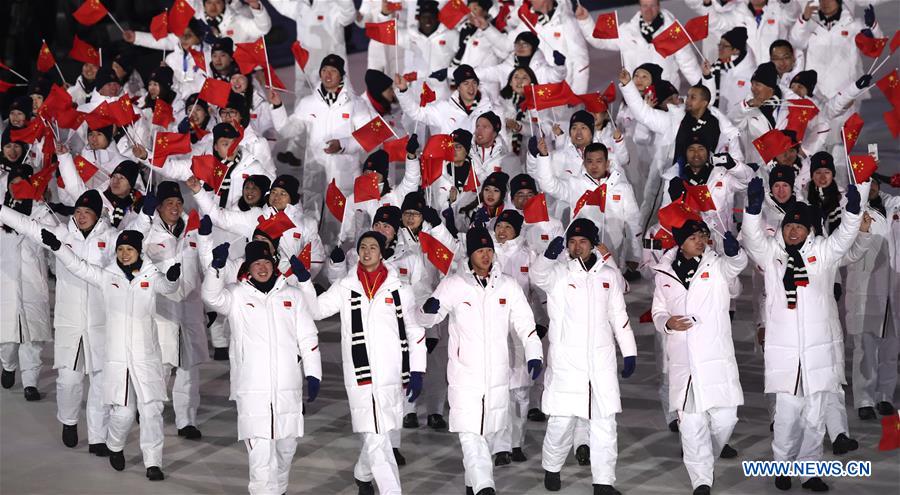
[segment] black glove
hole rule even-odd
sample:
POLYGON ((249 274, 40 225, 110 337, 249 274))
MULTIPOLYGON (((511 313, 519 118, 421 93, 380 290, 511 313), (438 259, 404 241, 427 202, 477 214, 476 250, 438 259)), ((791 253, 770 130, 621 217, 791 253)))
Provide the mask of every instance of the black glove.
POLYGON ((190 121, 188 117, 186 117, 178 124, 177 129, 178 132, 183 134, 188 132, 190 129, 190 121))
POLYGON ((483 227, 484 228, 490 219, 489 213, 485 207, 480 207, 475 210, 472 219, 473 224, 479 227, 483 227))
POLYGON ((439 338, 426 338, 425 343, 428 355, 429 354, 430 354, 434 351, 437 346, 439 342, 439 338))
POLYGON ((228 257, 228 251, 231 243, 225 242, 215 247, 212 252, 213 258, 211 264, 212 268, 220 269, 224 267, 227 261, 228 257))
POLYGON ((433 297, 429 297, 423 305, 423 309, 424 313, 429 314, 435 314, 439 311, 440 305, 440 301, 433 297))
POLYGON ((856 185, 854 184, 848 184, 846 195, 846 199, 847 199, 845 207, 848 213, 855 214, 859 214, 861 210, 860 209, 860 195, 856 185))
POLYGON ((166 275, 167 280, 174 282, 178 280, 180 276, 181 272, 181 263, 175 263, 167 270, 166 275))
POLYGON ((561 66, 565 65, 566 61, 566 56, 564 55, 560 52, 556 50, 555 49, 552 53, 554 61, 554 65, 561 66))
POLYGON ((453 209, 449 207, 442 211, 442 217, 443 215, 445 225, 449 233, 455 238, 458 234, 458 230, 456 226, 454 214, 453 209))
POLYGON ((870 4, 864 11, 864 19, 865 25, 869 28, 873 28, 876 22, 876 18, 875 13, 874 6, 870 4))
POLYGON ((289 260, 292 272, 300 283, 310 280, 310 274, 305 265, 299 259, 295 254, 289 260))
POLYGON ((55 235, 51 232, 46 229, 41 229, 41 239, 43 244, 49 247, 53 252, 57 251, 61 247, 61 243, 55 235))
POLYGON ((747 191, 748 203, 745 211, 748 214, 755 215, 760 214, 762 207, 764 196, 763 180, 759 177, 755 177, 749 183, 747 191))
POLYGON ((420 145, 418 141, 417 133, 412 133, 409 138, 406 147, 406 152, 409 154, 415 154, 417 151, 420 145))
POLYGON ((724 166, 728 170, 730 170, 736 166, 736 163, 732 157, 727 153, 717 153, 713 155, 712 162, 714 166, 724 166))
POLYGON ((533 157, 537 157, 539 152, 538 145, 537 137, 533 136, 529 138, 528 145, 528 151, 533 157))
POLYGON ((320 380, 313 376, 307 376, 307 389, 308 397, 307 402, 312 403, 316 398, 320 390, 320 380))
POLYGON ((153 216, 159 204, 159 202, 153 192, 148 192, 143 201, 142 212, 149 216, 153 216))
POLYGON ((759 170, 760 166, 758 163, 754 163, 750 162, 752 163, 747 163, 747 166, 751 168, 753 172, 757 172, 759 170))
POLYGON ((429 75, 429 77, 437 80, 443 82, 447 77, 448 73, 448 69, 444 68, 433 72, 429 75))
POLYGON ((441 221, 441 218, 436 209, 429 207, 425 207, 422 212, 423 220, 428 223, 434 227, 440 225, 441 221))
POLYGON ((723 246, 725 254, 730 257, 733 257, 737 255, 740 249, 740 244, 732 233, 729 231, 724 234, 723 246))
POLYGON ((547 335, 548 329, 547 327, 543 325, 537 324, 535 328, 537 334, 540 339, 542 339, 547 335))
POLYGON ((865 74, 859 78, 855 83, 856 87, 859 89, 863 89, 871 85, 873 78, 871 74, 865 74))
POLYGON ((556 236, 548 245, 544 253, 544 257, 548 259, 553 260, 557 259, 562 252, 564 248, 564 239, 560 236, 556 236))
POLYGON ((331 251, 330 256, 331 261, 336 264, 337 263, 342 263, 345 259, 345 255, 343 251, 340 246, 335 246, 335 248, 331 251))
POLYGON ((674 201, 683 195, 685 191, 683 184, 683 180, 679 177, 675 177, 670 180, 668 186, 668 192, 671 201, 674 201))
POLYGON ((212 223, 211 219, 208 215, 204 215, 200 220, 200 222, 198 230, 198 234, 202 236, 206 236, 211 234, 212 230, 212 223))

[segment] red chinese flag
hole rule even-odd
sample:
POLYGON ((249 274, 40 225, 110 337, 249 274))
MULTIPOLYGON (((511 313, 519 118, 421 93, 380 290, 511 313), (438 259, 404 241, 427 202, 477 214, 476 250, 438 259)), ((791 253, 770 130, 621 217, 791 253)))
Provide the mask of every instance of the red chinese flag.
POLYGON ((386 4, 387 10, 389 12, 396 12, 400 11, 404 8, 403 7, 402 3, 398 2, 392 2, 388 1, 386 4))
POLYGON ((264 220, 262 216, 259 216, 257 228, 268 235, 272 239, 278 239, 286 231, 295 227, 295 225, 285 212, 283 210, 264 220))
POLYGON ((466 181, 463 187, 463 192, 470 192, 477 193, 480 183, 478 180, 474 167, 470 167, 470 170, 467 176, 466 181))
POLYGON ((80 155, 77 155, 73 160, 77 172, 83 182, 87 183, 96 173, 98 169, 95 165, 80 155))
POLYGON ((436 93, 430 88, 427 83, 423 83, 422 90, 420 97, 420 107, 425 107, 430 103, 436 100, 436 93))
POLYGON ((189 52, 195 64, 198 68, 204 72, 207 72, 207 67, 204 52, 190 48, 189 52))
POLYGON ((130 97, 125 93, 122 97, 110 103, 109 107, 110 115, 114 123, 120 126, 127 126, 140 119, 140 115, 135 113, 130 97))
POLYGON ((900 412, 895 413, 881 418, 882 431, 882 435, 879 442, 878 448, 882 451, 888 451, 900 448, 900 412))
POLYGON ((608 104, 614 102, 616 99, 617 95, 615 83, 611 82, 607 87, 605 91, 603 92, 602 97, 608 104))
POLYGON ((529 224, 544 222, 549 221, 549 215, 547 206, 545 193, 540 193, 527 200, 523 208, 523 213, 524 221, 529 224))
POLYGON ((312 262, 311 257, 311 243, 307 243, 303 248, 298 255, 298 259, 302 262, 306 269, 309 270, 312 262))
POLYGON ((389 138, 394 137, 394 133, 390 127, 379 114, 369 122, 351 133, 354 138, 367 153, 370 152, 389 138))
POLYGON ((85 26, 91 26, 95 24, 108 14, 108 11, 102 3, 98 0, 86 0, 79 8, 74 11, 73 16, 77 22, 85 26))
POLYGON ((893 54, 900 45, 900 31, 895 31, 894 35, 891 39, 889 47, 891 54, 893 54))
POLYGON ((47 97, 44 101, 42 107, 46 107, 50 112, 57 112, 72 108, 73 106, 73 101, 71 96, 61 85, 53 84, 47 97))
POLYGON ((365 32, 366 36, 373 40, 386 45, 397 45, 396 21, 392 19, 388 21, 377 23, 365 23, 365 32))
POLYGON ((96 48, 80 39, 76 34, 73 39, 73 44, 68 56, 72 59, 83 63, 87 63, 99 66, 101 65, 99 53, 96 48))
POLYGON ((419 235, 419 240, 422 251, 434 266, 446 276, 452 264, 454 253, 438 240, 429 234, 421 231, 419 235))
POLYGON ((884 113, 883 117, 892 135, 895 139, 900 137, 900 107, 895 106, 890 110, 884 113))
POLYGON ((876 83, 878 87, 893 106, 900 106, 900 77, 898 77, 898 70, 894 68, 894 70, 876 83))
POLYGON ((335 179, 333 179, 327 188, 326 193, 325 203, 328 209, 331 213, 339 222, 343 221, 346 199, 344 195, 336 185, 335 179))
POLYGON ((662 57, 666 58, 672 55, 688 45, 691 41, 686 32, 677 21, 663 31, 652 40, 655 49, 662 57))
POLYGON ((225 177, 228 167, 219 161, 215 156, 211 155, 198 155, 192 157, 191 170, 194 176, 201 180, 217 191, 225 177))
POLYGON ((588 199, 591 195, 592 191, 586 190, 582 195, 576 202, 572 210, 572 218, 575 218, 583 207, 587 204, 588 199))
POLYGON ((358 203, 371 200, 379 200, 381 197, 381 191, 379 187, 379 183, 377 174, 373 172, 369 172, 361 175, 356 178, 354 182, 354 188, 353 192, 354 196, 354 202, 358 203))
POLYGON ((803 141, 807 127, 810 121, 818 115, 819 111, 813 101, 804 98, 802 99, 796 99, 788 100, 789 105, 787 123, 785 127, 786 130, 792 130, 796 132, 798 142, 803 141))
POLYGON ((236 43, 233 58, 238 65, 241 73, 246 74, 250 73, 257 67, 261 67, 265 70, 268 66, 268 62, 265 55, 265 49, 263 39, 261 38, 255 42, 249 43, 236 43))
POLYGON ((661 226, 665 229, 671 232, 675 228, 681 228, 687 220, 692 220, 701 221, 702 219, 697 212, 684 203, 683 198, 679 198, 664 207, 659 209, 658 214, 658 219, 661 226))
POLYGON ((194 230, 198 230, 200 225, 200 217, 198 212, 196 209, 192 209, 189 214, 185 229, 185 233, 188 233, 194 230))
POLYGON ((505 32, 507 27, 511 11, 510 3, 501 3, 497 14, 494 18, 493 22, 494 26, 498 31, 505 32))
POLYGON ((779 130, 774 129, 767 132, 753 141, 753 144, 765 163, 768 163, 778 155, 791 148, 794 144, 790 138, 779 130))
POLYGON ((403 74, 402 78, 408 82, 411 83, 411 82, 415 82, 418 78, 417 72, 414 71, 409 73, 403 74))
POLYGON ((386 141, 383 144, 383 148, 388 154, 389 162, 401 162, 405 161, 407 156, 406 147, 409 140, 409 135, 403 137, 386 141))
POLYGON ((294 41, 291 46, 291 50, 295 60, 302 70, 304 70, 309 60, 309 52, 300 45, 299 41, 294 41))
POLYGON ((166 102, 161 98, 158 97, 155 103, 152 118, 152 124, 166 128, 175 120, 172 106, 166 102))
POLYGON ((14 87, 15 87, 15 85, 11 83, 4 81, 0 80, 0 93, 4 93, 8 92, 8 90, 14 87))
POLYGON ((525 109, 531 109, 542 110, 566 105, 577 99, 567 82, 563 81, 562 82, 536 85, 527 85, 524 89, 524 98, 525 109))
POLYGON ((850 116, 844 124, 842 129, 845 141, 846 152, 850 153, 855 145, 860 135, 862 129, 864 125, 864 121, 858 113, 855 113, 850 116))
POLYGON ((427 187, 434 183, 442 174, 444 162, 453 160, 453 141, 451 136, 447 134, 437 134, 431 136, 425 146, 420 159, 422 170, 421 178, 423 187, 427 187))
POLYGON ((696 17, 691 19, 684 25, 684 29, 693 42, 698 42, 708 37, 709 31, 709 17, 708 14, 696 17))
POLYGON ((103 101, 102 103, 85 115, 85 121, 87 122, 89 129, 93 130, 108 126, 115 124, 115 122, 112 116, 112 112, 110 105, 107 101, 103 101))
POLYGON ((703 212, 706 211, 716 211, 716 206, 712 198, 709 189, 706 185, 701 185, 695 186, 685 183, 684 186, 686 192, 685 197, 685 203, 691 210, 703 212))
POLYGON ((76 110, 74 107, 66 107, 56 113, 55 119, 59 128, 77 129, 85 122, 85 114, 76 110))
POLYGON ((24 200, 28 199, 42 201, 45 192, 57 168, 56 166, 49 166, 43 168, 28 178, 11 185, 9 188, 13 197, 18 200, 24 200))
POLYGON ((447 27, 447 29, 454 29, 462 19, 469 15, 470 10, 464 0, 449 0, 440 10, 438 15, 439 21, 447 27))
POLYGON ((233 139, 227 151, 229 157, 233 156, 239 145, 243 139, 244 135, 244 128, 237 119, 231 122, 232 127, 239 133, 238 137, 233 139))
POLYGON ((151 163, 157 167, 162 167, 169 156, 189 153, 192 151, 189 133, 165 132, 158 132, 154 142, 153 157, 151 163))
POLYGON ((168 13, 168 27, 171 33, 175 34, 177 36, 182 36, 190 21, 194 17, 195 11, 186 0, 175 0, 175 1, 171 9, 168 13))
POLYGON ((159 40, 165 38, 169 33, 168 11, 165 11, 153 17, 150 24, 150 32, 155 40, 159 40))
POLYGON ((661 228, 651 237, 655 240, 661 241, 660 242, 663 250, 667 250, 672 248, 676 246, 677 244, 672 234, 668 231, 662 228, 661 228))
POLYGON ((613 12, 601 14, 597 18, 592 35, 596 39, 616 39, 619 37, 618 32, 617 12, 613 11, 613 12))
MULTIPOLYGON (((606 112, 608 109, 608 104, 601 93, 597 92, 583 95, 576 95, 577 102, 584 105, 586 111, 593 113, 597 113, 606 112)), ((574 99, 572 103, 576 103, 574 99)))
POLYGON ((607 189, 606 184, 602 184, 591 192, 587 197, 586 203, 590 205, 594 205, 600 208, 601 212, 605 212, 605 206, 607 193, 607 189))
POLYGON ((534 27, 538 21, 538 14, 531 10, 531 4, 529 0, 524 0, 517 12, 518 17, 521 19, 528 29, 534 32, 534 27))
POLYGON ((867 181, 877 169, 877 165, 873 156, 867 154, 865 155, 850 155, 849 158, 855 179, 855 184, 860 184, 867 181))
POLYGON ((32 144, 38 139, 44 135, 46 126, 40 117, 33 117, 23 128, 17 129, 10 127, 10 140, 14 142, 19 141, 30 144, 32 144))
POLYGON ((880 57, 885 47, 888 43, 888 38, 876 38, 867 36, 860 32, 855 37, 855 43, 860 52, 870 58, 876 58, 880 57))
POLYGON ((204 80, 203 85, 199 94, 199 98, 220 108, 224 108, 227 104, 229 96, 231 92, 231 86, 229 82, 217 80, 209 77, 204 80))
POLYGON ((39 51, 39 54, 37 58, 37 70, 40 72, 46 72, 53 68, 56 63, 55 59, 48 46, 46 42, 44 41, 39 51))

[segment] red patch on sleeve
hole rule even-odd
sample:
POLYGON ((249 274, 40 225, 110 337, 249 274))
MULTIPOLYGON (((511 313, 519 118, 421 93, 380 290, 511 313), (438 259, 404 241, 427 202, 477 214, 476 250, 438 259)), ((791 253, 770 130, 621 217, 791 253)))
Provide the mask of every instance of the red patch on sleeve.
POLYGON ((740 87, 744 87, 746 85, 746 81, 742 80, 739 80, 737 83, 738 86, 740 87))
POLYGON ((478 40, 474 40, 473 42, 473 46, 477 46, 479 45, 479 41, 478 40))
POLYGON ((717 181, 714 186, 715 187, 720 188, 724 186, 723 182, 721 181, 717 181))
POLYGON ((97 244, 98 248, 104 249, 106 247, 106 243, 102 241, 98 241, 97 244))
POLYGON ((549 240, 549 235, 545 234, 541 234, 540 237, 540 239, 544 241, 549 240))
POLYGON ((284 308, 291 308, 292 306, 292 302, 287 300, 283 301, 284 308))
POLYGON ((348 119, 350 118, 350 114, 348 113, 343 113, 342 116, 343 119, 348 119))
POLYGON ((767 19, 767 24, 771 25, 775 24, 775 19, 767 19))
POLYGON ((301 237, 301 233, 297 232, 294 232, 293 234, 293 238, 298 239, 302 238, 301 237))
POLYGON ((816 256, 811 256, 807 258, 807 261, 810 263, 815 263, 817 260, 816 256))
POLYGON ((527 266, 521 266, 520 268, 520 272, 523 273, 528 273, 529 271, 529 267, 527 266))
POLYGON ((708 279, 709 277, 709 272, 703 272, 701 275, 700 279, 708 279))
POLYGON ((500 298, 499 300, 499 304, 504 305, 506 304, 506 299, 504 298, 500 298))
POLYGON ((150 286, 149 282, 145 281, 141 281, 143 282, 140 282, 140 287, 143 288, 147 288, 150 286))
POLYGON ((242 179, 246 180, 247 179, 249 178, 249 174, 242 174, 242 179))
POLYGON ((406 275, 408 272, 407 268, 402 268, 402 266, 399 270, 399 273, 402 275, 406 275))
POLYGON ((320 15, 318 15, 317 18, 318 21, 322 21, 324 20, 324 16, 320 15))
POLYGON ((196 248, 197 246, 195 242, 190 241, 189 244, 190 247, 192 248, 196 248))
POLYGON ((442 39, 438 41, 439 46, 444 46, 446 45, 446 41, 442 39))
POLYGON ((610 287, 609 283, 604 281, 602 285, 604 289, 609 289, 610 287))
POLYGON ((621 199, 621 195, 617 195, 616 194, 612 195, 612 200, 615 201, 620 201, 621 199))

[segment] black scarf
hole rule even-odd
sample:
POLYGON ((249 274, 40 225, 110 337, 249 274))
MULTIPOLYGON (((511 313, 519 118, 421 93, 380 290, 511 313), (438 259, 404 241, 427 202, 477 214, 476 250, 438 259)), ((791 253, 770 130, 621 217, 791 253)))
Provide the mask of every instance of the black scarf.
POLYGON ((720 130, 719 120, 707 108, 704 113, 699 119, 694 117, 690 112, 686 112, 684 117, 679 126, 676 136, 676 142, 675 157, 676 161, 680 158, 686 158, 686 150, 689 144, 688 139, 696 133, 706 129, 708 129, 702 133, 710 136, 710 143, 713 147, 719 142, 720 130))
POLYGON ((452 60, 452 65, 460 65, 468 45, 469 38, 477 32, 477 28, 473 25, 467 22, 460 30, 459 33, 458 48, 452 60))
POLYGON ((783 279, 786 296, 788 309, 795 309, 797 305, 797 287, 804 287, 808 285, 809 281, 804 260, 800 250, 801 245, 791 246, 786 245, 785 248, 788 255, 787 265, 783 279))
POLYGON ((274 273, 270 277, 268 281, 262 282, 258 281, 251 277, 248 280, 251 285, 258 290, 263 293, 267 293, 271 291, 275 284, 277 280, 277 278, 274 273))
MULTIPOLYGON (((229 160, 223 160, 222 163, 228 167, 223 180, 218 190, 219 198, 219 207, 224 208, 227 206, 229 193, 231 186, 231 177, 233 172, 242 159, 242 153, 239 148, 235 153, 234 159, 229 160)), ((208 190, 212 191, 213 189, 206 184, 203 186, 208 187, 208 190)))
POLYGON ((515 55, 513 60, 514 64, 514 68, 525 67, 529 67, 534 54, 528 56, 519 56, 515 55))
POLYGON ((134 273, 140 270, 142 266, 142 259, 138 258, 136 262, 129 265, 123 265, 117 258, 116 262, 117 266, 121 269, 123 273, 129 282, 134 279, 134 273))
POLYGON ((739 56, 731 60, 724 62, 718 59, 711 65, 711 75, 709 76, 715 78, 715 89, 716 93, 713 96, 714 106, 719 107, 721 88, 721 79, 723 75, 743 61, 746 53, 742 52, 739 56))
POLYGON ((334 92, 330 92, 325 89, 324 85, 320 85, 318 91, 325 103, 329 106, 333 105, 336 101, 340 93, 343 88, 343 82, 334 92))
POLYGON ((880 194, 873 199, 869 200, 869 206, 879 212, 882 216, 886 217, 886 209, 883 203, 883 201, 880 194))
POLYGON ((114 227, 118 227, 130 208, 134 205, 134 199, 132 194, 121 198, 116 196, 108 189, 103 194, 113 206, 113 210, 111 213, 111 222, 114 227))
POLYGON ((651 43, 655 34, 664 24, 664 20, 661 14, 658 14, 656 18, 648 24, 641 17, 639 20, 639 28, 642 36, 647 43, 651 43))
POLYGON ((842 11, 842 7, 839 5, 837 10, 834 15, 830 16, 826 16, 820 9, 818 12, 820 21, 826 29, 830 30, 833 25, 840 19, 842 11))
POLYGON ((769 123, 770 128, 774 129, 776 125, 775 114, 776 109, 778 109, 781 102, 781 92, 779 88, 774 88, 775 94, 764 102, 759 108, 760 111, 769 123))
POLYGON ((208 25, 216 37, 220 36, 219 26, 223 19, 225 13, 212 17, 204 15, 206 24, 208 25))
POLYGON ((178 218, 174 226, 170 226, 164 222, 163 223, 166 230, 176 238, 180 238, 182 233, 184 232, 185 224, 184 220, 182 218, 178 218))
POLYGON ((580 258, 578 258, 580 264, 584 271, 590 271, 598 260, 596 254, 592 252, 589 256, 587 260, 583 260, 580 258))
POLYGON ((823 217, 823 223, 820 230, 823 235, 828 235, 839 227, 841 221, 840 192, 834 181, 824 189, 817 187, 814 182, 810 181, 808 185, 808 194, 809 204, 821 210, 823 217))
POLYGON ((779 202, 770 192, 769 195, 773 203, 778 209, 780 213, 785 214, 789 209, 793 208, 797 201, 793 193, 788 200, 783 203, 779 202))
POLYGON ((541 13, 537 13, 538 15, 538 24, 545 25, 549 23, 552 19, 555 13, 557 6, 557 2, 554 0, 552 8, 545 14, 541 13))
MULTIPOLYGON (((351 354, 357 386, 371 385, 372 377, 361 310, 362 294, 352 290, 350 296, 351 320, 351 354)), ((404 386, 408 385, 410 376, 408 342, 406 334, 401 301, 399 291, 395 290, 391 292, 391 297, 396 310, 396 317, 401 349, 401 379, 404 386)))
POLYGON ((458 190, 462 190, 465 185, 472 167, 470 158, 466 157, 465 161, 459 166, 455 166, 453 162, 448 162, 446 166, 446 172, 456 179, 454 185, 458 190))
POLYGON ((707 164, 701 168, 699 172, 695 173, 691 167, 687 166, 684 167, 684 179, 690 184, 695 186, 704 185, 707 183, 713 167, 707 164))
POLYGON ((680 248, 672 264, 672 268, 679 280, 686 289, 689 285, 699 266, 701 259, 700 255, 689 259, 684 257, 680 248))

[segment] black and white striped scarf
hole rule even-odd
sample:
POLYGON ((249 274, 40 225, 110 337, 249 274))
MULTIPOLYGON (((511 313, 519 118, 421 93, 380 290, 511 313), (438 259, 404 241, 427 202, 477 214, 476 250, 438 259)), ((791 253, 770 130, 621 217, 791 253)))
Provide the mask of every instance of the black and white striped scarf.
POLYGON ((240 150, 237 150, 233 159, 223 161, 224 165, 228 166, 228 168, 224 178, 218 190, 219 198, 219 207, 224 208, 227 206, 229 193, 231 185, 231 177, 234 170, 241 160, 242 154, 240 150))
POLYGON ((797 305, 797 287, 804 287, 808 285, 809 281, 807 272, 804 260, 799 246, 786 246, 785 248, 788 255, 787 265, 783 279, 787 302, 788 309, 795 309, 797 305))
POLYGON ((328 106, 333 105, 336 101, 343 87, 342 83, 334 92, 330 92, 325 89, 324 85, 320 85, 319 92, 320 95, 328 106))
POLYGON ((684 287, 687 288, 696 272, 702 258, 698 256, 689 259, 684 257, 680 249, 672 265, 673 270, 684 287))
POLYGON ((451 65, 456 66, 460 65, 465 54, 468 44, 470 38, 477 32, 477 28, 473 24, 467 23, 459 30, 458 48, 452 60, 451 65))
POLYGON ((711 73, 709 77, 713 77, 715 80, 715 93, 713 96, 714 106, 718 107, 721 91, 721 80, 722 76, 741 62, 745 58, 745 54, 741 53, 738 57, 728 61, 722 61, 721 59, 717 59, 711 66, 711 73))
POLYGON ((812 180, 809 184, 809 192, 808 197, 810 205, 819 209, 824 218, 819 230, 822 235, 828 235, 833 232, 840 226, 842 209, 840 206, 840 192, 835 181, 825 188, 818 188, 812 180))
MULTIPOLYGON (((351 313, 351 355, 356 381, 358 386, 371 385, 372 377, 361 311, 362 295, 355 291, 351 291, 350 303, 351 313)), ((391 295, 396 311, 397 325, 401 348, 401 375, 402 383, 405 387, 409 382, 410 375, 409 358, 409 348, 406 334, 401 301, 399 291, 393 290, 391 295)))
POLYGON ((121 222, 127 213, 128 209, 134 205, 134 199, 132 195, 129 195, 123 198, 113 195, 111 191, 108 189, 103 193, 113 206, 113 209, 111 213, 111 222, 114 227, 118 227, 121 222))
POLYGON ((664 25, 664 19, 660 13, 650 24, 644 22, 643 18, 639 19, 639 28, 642 36, 647 43, 652 43, 655 33, 664 25))

